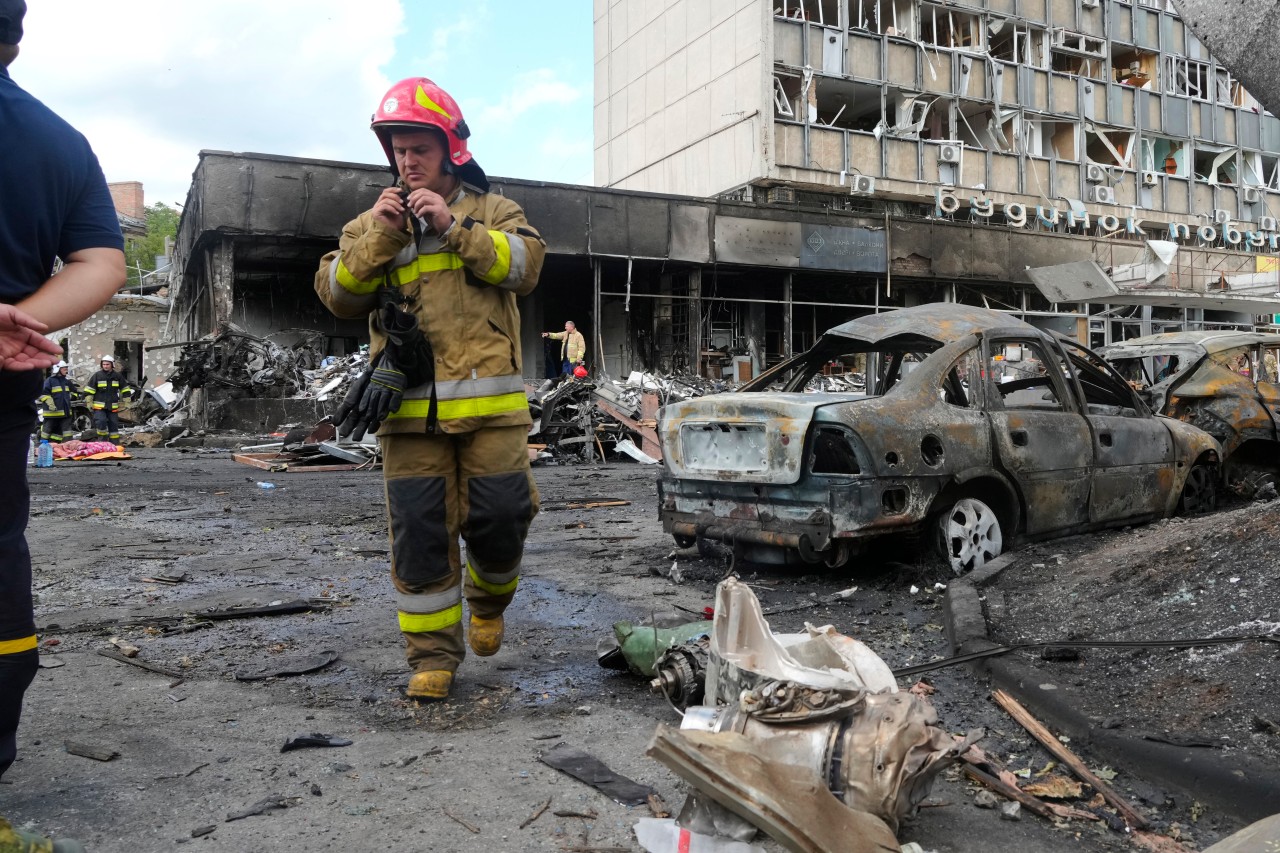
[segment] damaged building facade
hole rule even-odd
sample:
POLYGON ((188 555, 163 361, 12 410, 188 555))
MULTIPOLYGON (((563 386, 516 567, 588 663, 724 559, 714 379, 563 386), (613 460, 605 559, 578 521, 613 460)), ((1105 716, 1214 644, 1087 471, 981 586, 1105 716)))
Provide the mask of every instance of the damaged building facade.
POLYGON ((694 335, 695 362, 745 354, 757 368, 811 344, 815 333, 862 313, 930 301, 951 301, 1009 310, 1035 323, 1070 333, 1093 346, 1168 329, 1269 326, 1280 305, 1277 216, 1280 205, 1280 123, 1204 48, 1167 0, 991 0, 946 4, 917 0, 746 0, 721 4, 596 0, 595 9, 595 175, 607 187, 732 199, 783 213, 776 226, 760 226, 753 216, 718 216, 711 234, 713 265, 684 277, 667 267, 672 292, 631 282, 629 298, 655 301, 654 343, 694 335), (1064 288, 1047 296, 1030 283, 1026 268, 1090 260, 1099 266, 1106 289, 1064 288), (668 304, 673 296, 687 300, 690 311, 668 304))
MULTIPOLYGON (((82 382, 99 369, 99 359, 105 355, 113 355, 117 365, 131 381, 140 383, 145 377, 148 387, 163 383, 173 366, 173 351, 148 349, 166 338, 171 304, 168 295, 168 258, 157 258, 159 273, 149 273, 140 286, 126 288, 115 294, 105 306, 80 323, 52 335, 63 349, 65 359, 70 365, 73 380, 82 382)), ((146 235, 146 214, 143 185, 136 181, 108 183, 122 233, 128 243, 146 235)))

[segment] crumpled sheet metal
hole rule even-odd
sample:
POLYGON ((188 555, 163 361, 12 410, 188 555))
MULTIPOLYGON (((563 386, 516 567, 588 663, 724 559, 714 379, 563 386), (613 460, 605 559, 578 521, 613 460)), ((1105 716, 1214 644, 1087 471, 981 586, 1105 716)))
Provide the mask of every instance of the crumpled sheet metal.
POLYGON ((928 795, 937 774, 956 760, 982 733, 958 741, 939 726, 936 712, 927 699, 897 689, 891 670, 870 648, 829 628, 812 628, 795 643, 771 633, 750 588, 731 578, 718 585, 707 678, 707 697, 720 697, 717 705, 688 708, 680 732, 659 728, 647 752, 709 797, 765 830, 791 851, 898 850, 894 836, 901 820, 913 814, 928 795))
POLYGON ((758 826, 787 849, 799 853, 899 853, 900 849, 893 832, 882 820, 866 812, 856 811, 843 805, 812 772, 802 767, 770 761, 760 755, 754 740, 733 732, 715 733, 679 730, 661 724, 648 745, 647 754, 654 757, 691 785, 726 808, 758 826))
POLYGON ((776 635, 771 631, 754 594, 747 585, 731 578, 717 586, 714 623, 711 634, 711 659, 722 661, 722 666, 712 666, 707 675, 706 695, 715 702, 725 704, 735 702, 741 691, 768 680, 791 681, 822 689, 863 690, 874 693, 898 691, 896 681, 889 666, 863 643, 839 633, 831 626, 816 628, 806 623, 807 635, 776 635))

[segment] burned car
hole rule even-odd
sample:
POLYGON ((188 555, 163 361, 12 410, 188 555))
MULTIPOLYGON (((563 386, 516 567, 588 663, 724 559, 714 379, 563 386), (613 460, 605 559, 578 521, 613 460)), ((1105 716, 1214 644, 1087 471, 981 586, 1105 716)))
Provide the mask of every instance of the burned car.
POLYGON ((1275 488, 1280 471, 1280 379, 1277 375, 1277 357, 1280 353, 1280 335, 1232 331, 1193 331, 1161 334, 1134 339, 1102 349, 1099 353, 1126 378, 1153 410, 1198 426, 1212 435, 1223 445, 1223 480, 1232 491, 1249 498, 1268 486, 1275 488))
POLYGON ((932 304, 867 316, 828 330, 812 349, 774 367, 735 391, 666 405, 660 415, 659 430, 666 465, 659 481, 659 512, 665 529, 684 548, 702 540, 730 543, 745 560, 843 564, 869 539, 889 534, 922 533, 958 573, 998 556, 1010 540, 1043 538, 1213 508, 1221 446, 1208 433, 1178 420, 1154 415, 1113 367, 1077 343, 996 311, 953 304, 932 304), (865 391, 803 393, 813 376, 832 371, 862 372, 865 391))

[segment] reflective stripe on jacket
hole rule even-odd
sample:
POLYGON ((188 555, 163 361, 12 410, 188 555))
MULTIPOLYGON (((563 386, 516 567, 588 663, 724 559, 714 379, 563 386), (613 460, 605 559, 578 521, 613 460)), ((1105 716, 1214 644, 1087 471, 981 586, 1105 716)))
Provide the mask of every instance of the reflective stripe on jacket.
POLYGON ((575 363, 585 361, 586 347, 584 336, 576 329, 572 332, 549 333, 549 337, 554 340, 562 341, 560 358, 562 362, 566 360, 575 363))
POLYGON ((54 418, 65 417, 70 414, 72 404, 71 395, 73 386, 69 378, 54 374, 45 380, 42 395, 39 399, 45 416, 54 418))
MULTIPOLYGON (((519 313, 516 299, 534 290, 545 256, 545 244, 517 204, 503 196, 460 185, 448 202, 455 221, 443 235, 427 234, 416 248, 408 225, 403 231, 389 229, 366 212, 345 226, 337 250, 324 256, 314 282, 319 297, 337 317, 362 317, 377 308, 377 288, 388 284, 401 290, 434 351, 439 432, 464 433, 485 427, 531 423, 523 384, 519 313)), ((425 432, 431 385, 407 389, 401 407, 379 429, 379 434, 425 432)), ((385 336, 376 324, 376 312, 370 316, 371 359, 384 348, 385 336)))
POLYGON ((108 410, 114 412, 119 411, 119 404, 123 396, 132 396, 135 392, 126 379, 119 373, 115 371, 99 370, 90 378, 85 387, 85 394, 91 401, 91 407, 95 410, 108 410))

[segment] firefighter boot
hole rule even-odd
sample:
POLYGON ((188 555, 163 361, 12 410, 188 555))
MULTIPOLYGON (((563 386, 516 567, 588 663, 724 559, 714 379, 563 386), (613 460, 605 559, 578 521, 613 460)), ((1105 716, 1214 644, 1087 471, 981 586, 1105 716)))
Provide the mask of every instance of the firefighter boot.
POLYGON ((445 670, 424 670, 415 673, 411 676, 406 691, 406 696, 411 699, 422 700, 442 700, 448 697, 453 676, 452 672, 445 670))
POLYGON ((0 818, 0 853, 85 853, 85 848, 80 842, 67 839, 52 840, 45 837, 13 828, 5 819, 0 818))
POLYGON ((468 634, 469 645, 475 654, 482 657, 492 656, 498 652, 502 643, 504 632, 504 621, 501 615, 491 619, 482 619, 471 615, 468 634))

